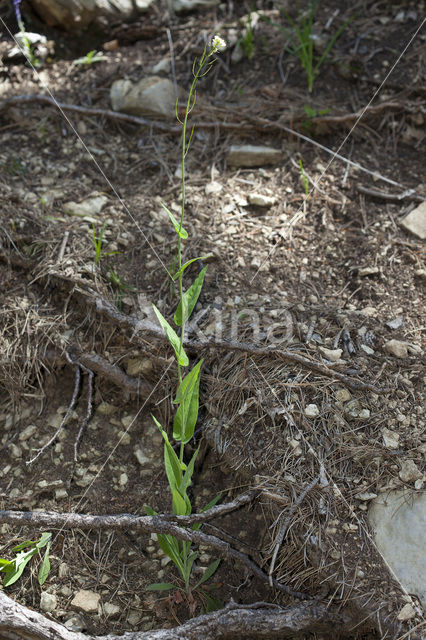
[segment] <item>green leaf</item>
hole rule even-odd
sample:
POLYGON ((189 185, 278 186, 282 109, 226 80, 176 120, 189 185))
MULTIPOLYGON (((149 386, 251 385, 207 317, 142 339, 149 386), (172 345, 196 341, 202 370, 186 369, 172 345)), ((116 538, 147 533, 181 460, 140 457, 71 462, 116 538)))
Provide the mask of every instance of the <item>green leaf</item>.
POLYGON ((182 266, 172 277, 173 280, 176 280, 179 276, 179 275, 183 273, 189 265, 196 261, 201 260, 205 260, 210 258, 214 255, 210 253, 204 256, 200 256, 189 260, 185 263, 182 266))
POLYGON ((173 438, 185 444, 192 438, 198 416, 199 404, 199 394, 200 370, 203 360, 202 358, 185 377, 182 381, 178 389, 174 403, 179 405, 175 414, 173 430, 173 438))
POLYGON ((207 267, 206 265, 200 272, 194 282, 183 295, 185 299, 187 308, 186 313, 182 314, 182 301, 180 301, 174 315, 174 321, 177 326, 181 326, 190 317, 195 306, 201 291, 207 267))
POLYGON ((161 326, 174 350, 177 358, 180 365, 185 367, 188 366, 189 362, 188 358, 183 348, 180 344, 180 340, 175 331, 165 319, 155 305, 152 305, 155 313, 158 319, 161 326))
POLYGON ((219 565, 221 560, 217 559, 208 566, 204 573, 202 577, 197 583, 194 587, 194 589, 196 589, 202 584, 208 580, 216 571, 219 565))
POLYGON ((27 548, 28 547, 35 547, 38 541, 26 540, 13 548, 12 550, 15 554, 27 548))
POLYGON ((187 239, 188 238, 188 234, 187 232, 184 228, 180 226, 180 224, 169 209, 167 207, 164 203, 161 202, 161 206, 165 209, 168 214, 179 237, 183 239, 187 239))
POLYGON ((182 575, 184 570, 182 561, 180 556, 178 542, 174 537, 168 534, 158 534, 157 536, 159 545, 164 554, 168 556, 173 562, 181 574, 182 575))
MULTIPOLYGON (((191 459, 183 476, 181 485, 179 488, 182 493, 186 492, 191 483, 192 476, 193 474, 195 461, 199 452, 199 446, 194 453, 191 459)), ((191 504, 190 509, 189 515, 191 511, 191 504)))
POLYGON ((173 589, 177 589, 176 585, 175 585, 171 583, 152 583, 146 587, 146 590, 151 591, 164 591, 173 589))
POLYGON ((12 565, 14 565, 14 563, 8 560, 0 558, 0 571, 4 570, 12 565))
POLYGON ((208 594, 204 591, 203 590, 203 594, 207 604, 206 609, 206 613, 214 612, 223 608, 223 603, 220 599, 216 598, 214 598, 208 594))
POLYGON ((49 555, 50 549, 50 540, 47 544, 46 549, 44 556, 38 575, 38 580, 40 585, 43 585, 47 578, 50 571, 50 559, 49 555))

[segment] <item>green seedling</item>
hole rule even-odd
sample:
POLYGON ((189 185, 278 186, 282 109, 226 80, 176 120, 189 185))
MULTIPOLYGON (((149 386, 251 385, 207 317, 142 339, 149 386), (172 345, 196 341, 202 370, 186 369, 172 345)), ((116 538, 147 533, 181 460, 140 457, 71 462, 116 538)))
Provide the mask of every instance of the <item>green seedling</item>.
POLYGON ((92 223, 92 236, 93 242, 95 249, 95 257, 94 259, 95 265, 98 265, 101 260, 109 255, 113 255, 121 253, 119 251, 115 251, 105 252, 102 250, 103 244, 103 238, 105 231, 107 223, 104 223, 99 233, 99 236, 96 236, 96 231, 94 223, 92 223))
POLYGON ((44 532, 38 541, 34 541, 28 540, 13 548, 13 551, 16 555, 15 559, 11 561, 6 559, 0 558, 0 568, 3 578, 3 585, 6 587, 11 585, 17 581, 21 576, 26 566, 35 555, 40 554, 41 549, 46 547, 45 553, 40 566, 38 574, 38 581, 40 585, 43 585, 47 578, 50 570, 50 557, 49 557, 52 533, 44 532))
POLYGON ((240 48, 246 57, 250 60, 253 58, 255 51, 254 33, 251 12, 249 12, 247 19, 245 22, 243 31, 241 36, 237 42, 236 46, 240 48))
POLYGON ((285 51, 299 59, 301 65, 306 72, 308 89, 311 94, 314 82, 324 61, 328 58, 330 52, 335 43, 349 23, 353 20, 355 16, 351 17, 342 25, 337 30, 330 39, 319 57, 315 55, 314 42, 315 38, 314 33, 314 23, 318 4, 318 0, 312 0, 308 11, 303 11, 295 22, 290 16, 281 6, 280 11, 290 25, 290 29, 272 21, 266 16, 261 16, 262 19, 280 30, 284 35, 287 41, 292 44, 285 44, 285 51))
POLYGON ((304 105, 304 109, 307 119, 303 121, 302 125, 303 125, 304 129, 310 133, 311 133, 314 127, 314 120, 316 117, 328 114, 331 110, 329 108, 317 110, 307 105, 304 105))
POLYGON ((135 289, 131 286, 125 283, 112 267, 110 267, 109 274, 109 278, 116 292, 115 301, 116 306, 120 311, 122 308, 122 303, 125 292, 135 292, 135 289))
MULTIPOLYGON (((173 349, 177 363, 178 386, 174 402, 176 409, 173 426, 173 439, 176 445, 172 445, 166 431, 157 419, 152 417, 163 438, 164 444, 164 463, 172 500, 172 507, 174 515, 188 515, 193 511, 188 491, 191 485, 195 462, 200 448, 196 449, 189 462, 184 459, 185 446, 193 437, 199 409, 199 388, 203 360, 198 361, 188 372, 189 360, 183 345, 186 324, 192 313, 201 292, 207 267, 203 268, 189 287, 184 291, 184 277, 187 268, 193 261, 203 259, 199 257, 183 263, 183 241, 188 240, 188 233, 183 226, 185 214, 185 160, 190 147, 194 129, 188 130, 188 118, 195 105, 196 99, 196 89, 199 79, 209 72, 215 61, 214 55, 225 47, 223 40, 216 35, 209 49, 205 48, 200 59, 194 61, 192 69, 193 79, 188 95, 183 122, 179 118, 176 103, 176 116, 182 126, 181 149, 181 206, 178 220, 163 202, 163 207, 168 214, 177 236, 177 251, 176 272, 172 279, 177 285, 179 301, 173 319, 176 329, 165 319, 157 307, 152 305, 160 325, 173 349)), ((180 540, 171 535, 159 534, 158 541, 160 548, 174 563, 183 582, 185 593, 189 596, 194 589, 198 589, 215 573, 220 561, 216 559, 206 570, 202 578, 192 587, 191 580, 194 564, 198 557, 198 552, 193 550, 192 542, 180 540)), ((181 588, 171 583, 157 583, 150 586, 151 590, 162 591, 181 588)), ((147 515, 156 515, 152 508, 145 506, 147 515)), ((206 508, 213 506, 218 501, 219 495, 206 508)), ((201 525, 195 524, 192 529, 197 530, 201 525)))
POLYGON ((299 161, 300 171, 302 181, 304 186, 305 196, 307 198, 309 194, 309 181, 304 171, 302 160, 300 157, 299 161))
POLYGON ((75 60, 73 62, 74 65, 78 65, 89 66, 98 62, 102 62, 108 58, 101 53, 95 50, 92 50, 86 54, 86 55, 75 60))

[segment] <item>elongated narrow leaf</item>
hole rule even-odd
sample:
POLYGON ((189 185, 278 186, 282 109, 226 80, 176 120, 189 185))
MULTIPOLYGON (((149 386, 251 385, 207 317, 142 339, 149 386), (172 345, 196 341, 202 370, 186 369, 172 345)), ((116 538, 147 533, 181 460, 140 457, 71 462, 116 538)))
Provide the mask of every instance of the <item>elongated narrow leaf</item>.
POLYGON ((151 591, 164 591, 174 589, 178 588, 174 584, 170 583, 152 583, 146 587, 146 590, 151 591))
POLYGON ((199 404, 199 394, 200 370, 203 360, 202 358, 193 368, 182 381, 178 389, 174 403, 179 404, 174 418, 173 437, 177 440, 185 444, 192 438, 198 416, 199 404))
POLYGON ((12 565, 14 565, 14 563, 8 560, 1 558, 0 559, 0 571, 5 570, 11 566, 12 565))
POLYGON ((182 227, 179 229, 180 225, 176 218, 163 202, 162 204, 161 202, 162 207, 165 209, 169 216, 173 224, 177 234, 183 239, 187 239, 188 238, 188 234, 186 230, 182 227))
POLYGON ((185 271, 188 266, 194 262, 200 260, 205 260, 212 257, 214 255, 210 253, 204 256, 194 257, 196 258, 191 259, 184 263, 180 269, 172 276, 172 279, 175 280, 179 277, 179 275, 185 271))
POLYGON ((43 560, 39 570, 38 577, 39 585, 43 585, 47 578, 50 571, 50 559, 49 555, 50 549, 50 540, 47 544, 43 560))
POLYGON ((195 461, 199 452, 199 446, 194 453, 191 459, 183 476, 182 481, 180 488, 180 492, 186 492, 189 487, 190 486, 194 469, 195 461))
POLYGON ((174 315, 174 321, 177 326, 182 326, 182 323, 189 319, 198 299, 202 288, 207 266, 206 266, 200 272, 194 282, 183 295, 186 302, 186 313, 182 311, 182 302, 180 301, 174 315))
POLYGON ((15 554, 29 547, 35 547, 38 541, 26 540, 13 548, 12 550, 15 554))
POLYGON ((158 319, 161 326, 174 350, 177 358, 180 365, 185 367, 188 366, 189 362, 188 358, 184 350, 180 345, 180 340, 176 333, 167 321, 162 315, 155 305, 152 305, 155 313, 158 319))
POLYGON ((208 566, 204 573, 202 577, 197 583, 194 588, 194 590, 209 579, 216 571, 220 563, 220 559, 217 559, 208 566))
POLYGON ((160 547, 164 554, 168 556, 173 562, 181 574, 183 571, 183 564, 179 552, 177 541, 173 536, 169 535, 162 534, 158 534, 158 542, 160 547))
POLYGON ((4 586, 10 586, 18 580, 22 574, 26 566, 30 560, 36 552, 36 548, 30 553, 24 554, 20 557, 16 558, 14 563, 11 563, 15 566, 11 567, 8 567, 5 572, 4 583, 3 581, 4 586))
MULTIPOLYGON (((217 503, 220 499, 222 494, 220 492, 216 497, 212 499, 209 503, 202 508, 201 513, 205 512, 217 503)), ((201 528, 202 524, 203 523, 194 523, 196 524, 192 525, 192 530, 197 531, 201 528)))

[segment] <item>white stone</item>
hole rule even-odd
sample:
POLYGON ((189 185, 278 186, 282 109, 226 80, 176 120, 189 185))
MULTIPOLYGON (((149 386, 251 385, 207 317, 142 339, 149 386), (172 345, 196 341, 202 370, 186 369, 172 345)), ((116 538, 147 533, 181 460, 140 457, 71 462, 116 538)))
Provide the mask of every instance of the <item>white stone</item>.
POLYGON ((109 602, 108 602, 103 605, 103 608, 106 616, 110 618, 112 618, 117 617, 121 610, 119 606, 109 602))
POLYGON ((171 118, 175 117, 176 94, 173 82, 166 78, 162 78, 158 76, 152 76, 142 79, 134 85, 129 79, 118 80, 113 83, 110 90, 110 98, 113 110, 139 116, 158 117, 162 118, 166 117, 171 118))
POLYGON ((409 459, 405 460, 401 463, 401 468, 399 472, 399 477, 403 482, 407 483, 411 483, 419 479, 422 479, 423 475, 416 465, 413 460, 409 459))
POLYGON ((362 343, 361 348, 367 355, 374 355, 374 350, 370 347, 367 345, 363 344, 362 343))
POLYGON ((361 277, 372 275, 379 273, 379 268, 377 267, 365 267, 359 269, 358 274, 361 277))
POLYGON ((403 228, 411 233, 421 239, 426 239, 426 201, 424 201, 406 216, 402 220, 400 224, 403 228))
POLYGON ((128 476, 127 474, 123 472, 124 473, 120 474, 119 480, 119 484, 122 486, 125 486, 128 482, 128 476))
POLYGON ((134 454, 138 462, 141 466, 145 466, 151 462, 150 458, 146 456, 140 448, 135 448, 134 450, 134 454))
POLYGON ((248 167, 252 167, 279 163, 282 159, 282 154, 280 150, 265 146, 243 145, 234 145, 229 148, 227 159, 229 165, 233 166, 248 167))
POLYGON ((216 181, 212 181, 208 183, 207 183, 205 187, 205 191, 206 195, 215 194, 220 193, 223 189, 223 185, 220 183, 216 181))
POLYGON ((81 632, 84 628, 85 627, 82 617, 77 614, 76 614, 72 616, 66 621, 65 620, 64 626, 68 629, 75 632, 81 632))
POLYGON ((220 0, 174 0, 172 5, 173 9, 176 13, 180 13, 200 9, 206 9, 218 5, 220 0))
POLYGON ((268 208, 274 205, 276 201, 276 198, 272 196, 264 195, 260 193, 253 193, 248 195, 248 199, 249 203, 256 206, 268 208))
POLYGON ((408 603, 401 609, 401 610, 397 617, 398 620, 402 621, 406 621, 411 619, 415 617, 416 613, 412 604, 408 603))
POLYGON ((71 605, 88 613, 97 612, 101 596, 95 592, 88 590, 82 589, 75 593, 73 600, 71 601, 71 605))
POLYGON ((357 499, 364 502, 369 501, 377 497, 377 494, 372 492, 361 492, 355 495, 356 500, 357 499))
POLYGON ((96 412, 101 414, 102 415, 110 415, 116 412, 117 408, 117 407, 113 405, 106 402, 101 402, 98 406, 96 410, 96 412))
POLYGON ((99 214, 107 203, 108 201, 108 197, 103 195, 94 195, 80 202, 69 201, 63 205, 63 210, 67 213, 78 217, 95 216, 99 214))
POLYGON ((339 402, 346 402, 350 400, 352 396, 348 390, 344 388, 335 391, 334 396, 336 401, 339 402))
POLYGON ((314 418, 319 416, 319 409, 317 405, 315 404, 310 404, 306 406, 305 411, 305 416, 309 418, 314 418))
POLYGON ((425 606, 426 604, 426 582, 424 578, 426 571, 425 537, 426 525, 426 493, 415 493, 405 490, 399 490, 382 494, 371 503, 368 517, 371 525, 375 531, 374 537, 379 550, 399 579, 408 593, 416 594, 425 606))
POLYGON ((399 439, 400 437, 398 433, 385 427, 382 431, 384 446, 389 449, 395 450, 399 448, 399 439))
POLYGON ((54 611, 57 605, 57 599, 55 595, 44 591, 41 593, 40 604, 40 608, 42 611, 50 613, 50 612, 54 611))
POLYGON ((342 354, 342 349, 328 349, 324 347, 319 347, 320 352, 325 358, 331 362, 337 362, 340 358, 342 354))
POLYGON ((36 433, 37 429, 38 428, 34 425, 30 425, 24 429, 19 435, 19 440, 22 441, 20 442, 25 441, 31 437, 36 433))
POLYGON ((383 348, 389 354, 399 358, 406 358, 408 355, 407 343, 405 342, 393 339, 387 342, 386 342, 383 348))

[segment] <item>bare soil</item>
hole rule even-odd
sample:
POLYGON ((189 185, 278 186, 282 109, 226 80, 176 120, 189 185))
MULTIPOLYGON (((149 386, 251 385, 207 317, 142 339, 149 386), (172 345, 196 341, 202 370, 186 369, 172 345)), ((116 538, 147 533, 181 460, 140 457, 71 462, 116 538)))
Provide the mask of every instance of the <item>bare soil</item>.
MULTIPOLYGON (((366 509, 354 495, 399 486, 401 463, 411 459, 424 471, 423 345, 425 264, 423 242, 400 227, 400 220, 424 198, 425 32, 423 27, 405 52, 405 47, 420 24, 422 13, 418 2, 339 2, 324 0, 318 15, 321 26, 333 18, 339 26, 358 9, 322 68, 310 95, 298 60, 282 54, 283 34, 263 21, 255 32, 255 57, 234 64, 227 49, 201 84, 193 117, 196 127, 188 162, 186 259, 212 253, 198 308, 203 334, 220 340, 229 337, 233 318, 240 317, 238 340, 263 346, 273 324, 285 326, 283 341, 274 344, 300 353, 346 376, 391 392, 347 390, 368 411, 363 422, 351 423, 335 392, 349 387, 342 381, 288 362, 271 365, 267 355, 252 367, 250 355, 207 349, 198 440, 202 447, 193 490, 196 510, 222 491, 224 501, 251 486, 280 488, 289 500, 279 505, 264 498, 204 529, 231 542, 268 570, 278 530, 277 518, 319 472, 318 460, 333 460, 333 477, 346 502, 322 526, 334 540, 326 549, 343 553, 354 570, 350 585, 327 569, 302 542, 317 521, 320 492, 317 488, 300 508, 277 563, 277 578, 314 596, 325 579, 329 597, 363 606, 370 589, 371 635, 361 637, 380 638, 373 613, 384 604, 393 620, 405 602, 401 586, 382 574, 380 562, 371 550, 361 559, 348 503, 364 518, 366 509), (267 145, 282 150, 283 162, 274 166, 234 169, 226 160, 229 147, 236 144, 267 145), (291 128, 386 179, 365 173, 266 121, 291 128), (384 353, 383 345, 393 338, 415 345, 406 359, 384 353), (384 427, 400 433, 399 450, 384 451, 381 435, 384 427), (343 348, 340 366, 324 362, 317 347, 343 348), (276 197, 268 208, 249 204, 253 192, 276 197), (313 427, 303 416, 308 404, 320 406, 320 417, 313 427), (305 106, 328 112, 316 120, 306 116, 305 106), (309 181, 310 197, 306 200, 299 160, 309 181), (285 401, 287 423, 273 408, 285 401), (311 452, 297 429, 301 428, 311 444, 311 452), (368 106, 362 118, 351 116, 368 106), (386 324, 401 317, 395 329, 386 324)), ((1 441, 1 509, 144 514, 144 504, 166 514, 172 508, 164 471, 161 438, 149 414, 170 423, 175 376, 167 346, 151 335, 137 336, 96 311, 93 299, 109 300, 120 313, 144 320, 151 301, 170 316, 177 300, 168 273, 176 256, 175 236, 159 203, 179 205, 179 135, 172 131, 134 125, 105 117, 63 113, 36 102, 0 109, 0 296, 2 300, 0 429, 1 441), (141 378, 156 387, 150 399, 130 393, 97 371, 92 406, 88 406, 89 378, 84 369, 76 404, 59 438, 32 463, 28 463, 56 431, 73 397, 76 366, 64 357, 72 349, 98 355, 128 373, 137 360, 141 378), (94 195, 108 198, 101 212, 80 217, 66 214, 65 202, 81 202, 94 195), (98 231, 105 224, 103 251, 112 253, 95 265, 91 223, 98 231), (90 416, 74 463, 74 448, 79 428, 89 410, 90 416)), ((45 84, 58 102, 108 110, 111 82, 120 78, 140 79, 171 52, 165 29, 172 31, 175 77, 180 88, 189 87, 193 59, 220 24, 227 40, 250 7, 243 1, 171 20, 161 11, 152 12, 130 28, 117 25, 119 47, 101 63, 77 68, 72 61, 111 39, 111 32, 77 37, 49 30, 34 17, 27 30, 45 33, 56 45, 37 75, 21 60, 0 67, 0 98, 45 92, 45 84), (157 27, 149 40, 139 36, 147 25, 157 27)), ((160 597, 145 590, 150 583, 177 579, 153 540, 143 534, 55 531, 51 574, 43 588, 58 596, 53 616, 63 623, 73 615, 72 598, 80 588, 100 593, 102 605, 97 613, 80 615, 85 632, 98 634, 172 626, 205 609, 202 596, 190 603, 176 594, 160 597), (103 604, 117 604, 120 610, 109 616, 103 604)), ((223 561, 207 591, 222 602, 290 601, 235 563, 223 561)), ((41 591, 33 568, 7 591, 23 604, 39 609, 41 591)), ((12 547, 27 537, 34 539, 40 532, 4 524, 0 528, 0 556, 9 558, 12 547)), ((199 574, 217 556, 203 548, 197 570, 199 574)), ((0 42, 3 56, 12 44, 5 32, 0 42)), ((271 10, 271 2, 257 2, 257 9, 271 10)))

